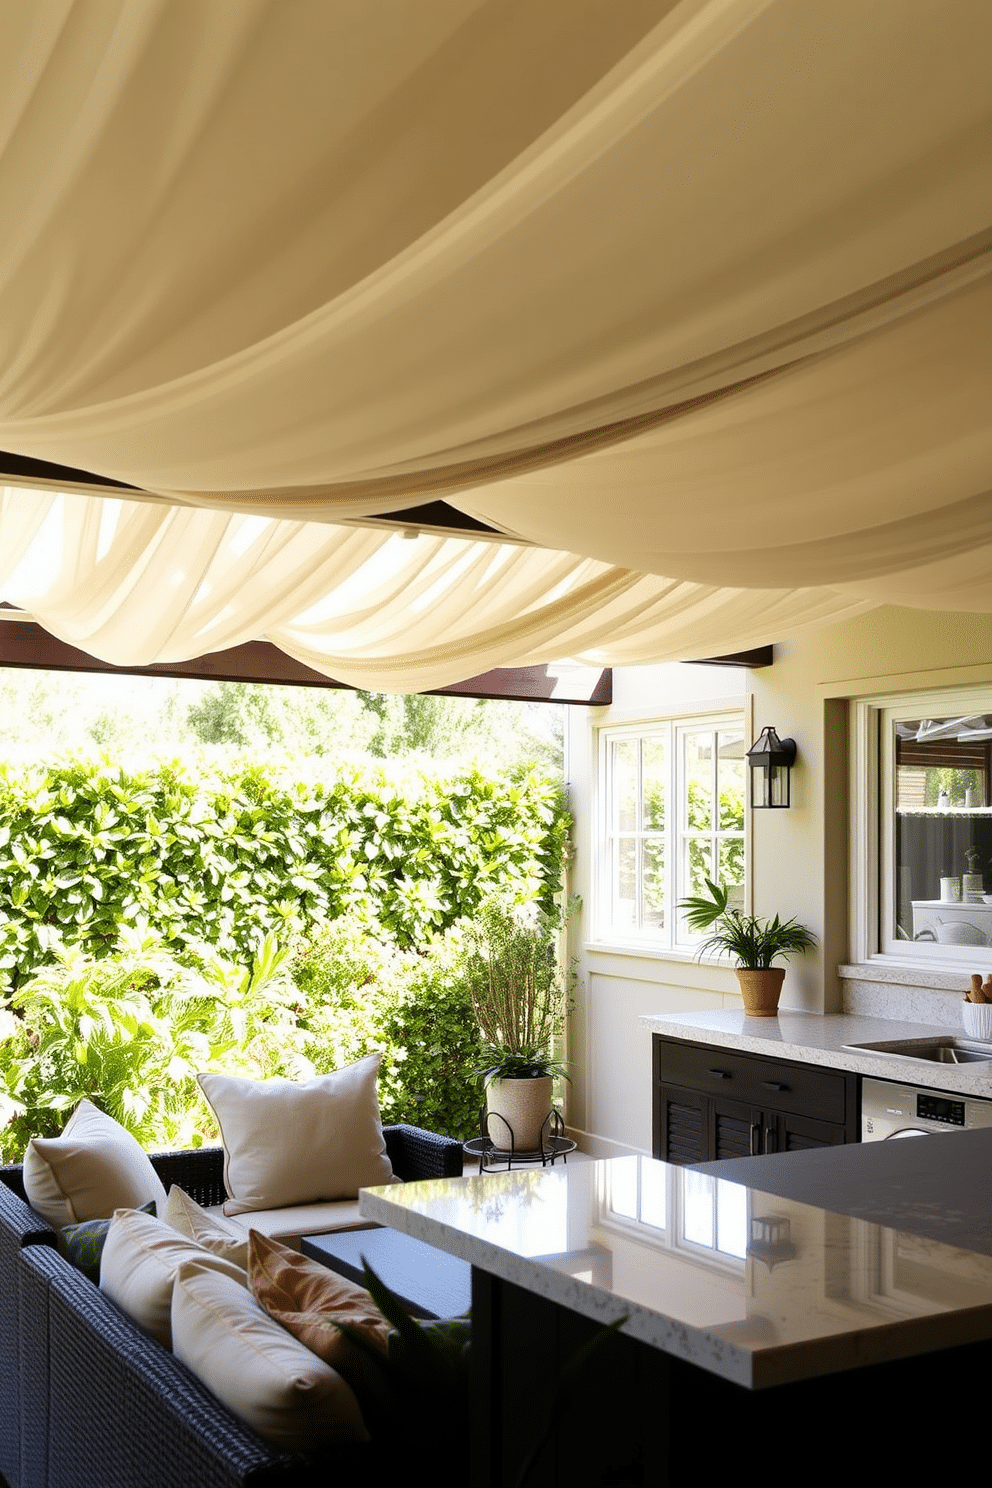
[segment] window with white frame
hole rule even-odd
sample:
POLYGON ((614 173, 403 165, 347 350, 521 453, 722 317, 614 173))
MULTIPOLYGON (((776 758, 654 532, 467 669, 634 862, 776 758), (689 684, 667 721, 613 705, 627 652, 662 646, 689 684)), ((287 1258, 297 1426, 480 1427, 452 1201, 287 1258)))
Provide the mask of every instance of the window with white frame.
POLYGON ((988 968, 992 954, 992 692, 987 688, 895 695, 858 704, 859 814, 856 921, 860 920, 860 952, 988 968))
POLYGON ((601 792, 603 806, 599 888, 599 929, 601 939, 645 941, 661 947, 691 946, 692 940, 676 908, 681 897, 704 892, 706 878, 730 887, 741 904, 744 896, 745 734, 741 715, 722 715, 716 718, 673 720, 601 731, 601 792))

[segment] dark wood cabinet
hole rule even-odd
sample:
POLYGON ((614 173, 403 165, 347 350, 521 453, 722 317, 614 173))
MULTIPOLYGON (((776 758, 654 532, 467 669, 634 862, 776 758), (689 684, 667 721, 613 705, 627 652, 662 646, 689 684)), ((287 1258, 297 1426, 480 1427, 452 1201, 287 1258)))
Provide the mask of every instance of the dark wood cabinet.
POLYGON ((857 1077, 850 1073, 711 1046, 683 1042, 655 1034, 654 1039, 653 1082, 653 1155, 676 1165, 836 1145, 858 1141, 857 1077))

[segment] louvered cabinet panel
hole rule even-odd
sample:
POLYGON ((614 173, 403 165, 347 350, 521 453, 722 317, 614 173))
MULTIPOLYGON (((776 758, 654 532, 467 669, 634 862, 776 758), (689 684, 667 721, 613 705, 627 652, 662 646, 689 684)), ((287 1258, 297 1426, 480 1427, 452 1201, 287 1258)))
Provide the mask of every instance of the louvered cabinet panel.
POLYGON ((655 1155, 672 1164, 683 1165, 704 1161, 710 1144, 709 1123, 709 1103, 703 1096, 676 1088, 669 1090, 656 1088, 654 1107, 655 1130, 653 1148, 655 1155))
POLYGON ((843 1139, 838 1137, 836 1127, 829 1123, 810 1120, 801 1116, 780 1114, 776 1119, 776 1143, 774 1148, 769 1147, 766 1139, 765 1151, 796 1151, 840 1145, 843 1139))
POLYGON ((713 1101, 711 1153, 714 1159, 720 1159, 752 1156, 761 1151, 759 1144, 763 1133, 762 1113, 752 1108, 729 1102, 713 1101))

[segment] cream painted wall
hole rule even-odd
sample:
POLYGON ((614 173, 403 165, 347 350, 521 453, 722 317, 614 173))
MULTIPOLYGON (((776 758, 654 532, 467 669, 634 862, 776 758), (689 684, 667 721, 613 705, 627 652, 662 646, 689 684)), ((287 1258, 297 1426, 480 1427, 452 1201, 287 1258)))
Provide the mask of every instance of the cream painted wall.
POLYGON ((567 765, 576 826, 571 888, 582 896, 583 908, 569 929, 580 981, 568 1038, 573 1077, 567 1105, 568 1123, 585 1148, 595 1152, 650 1151, 650 1037, 637 1020, 645 1013, 740 1006, 731 969, 599 943, 595 941, 593 856, 596 835, 598 730, 608 725, 744 704, 752 739, 765 723, 796 739, 799 753, 792 780, 793 804, 789 812, 750 812, 750 880, 754 913, 798 916, 820 938, 817 953, 789 962, 782 1004, 818 1012, 838 1010, 840 995, 836 967, 850 958, 848 911, 849 816, 847 700, 867 695, 992 681, 992 617, 887 608, 776 646, 774 666, 745 674, 732 669, 676 665, 626 669, 614 673, 614 703, 607 709, 569 710, 567 765))
POLYGON ((582 908, 570 925, 570 943, 577 967, 576 1007, 570 1021, 568 1053, 573 1075, 567 1098, 567 1123, 584 1148, 601 1156, 633 1151, 651 1152, 651 1039, 638 1019, 656 1011, 717 1008, 737 1002, 733 973, 724 967, 700 966, 690 957, 659 956, 634 947, 601 944, 596 940, 594 860, 598 808, 598 734, 603 727, 708 711, 738 709, 745 705, 746 674, 741 669, 675 664, 618 670, 614 674, 614 702, 608 709, 569 709, 566 764, 575 825, 571 888, 581 896, 582 908))

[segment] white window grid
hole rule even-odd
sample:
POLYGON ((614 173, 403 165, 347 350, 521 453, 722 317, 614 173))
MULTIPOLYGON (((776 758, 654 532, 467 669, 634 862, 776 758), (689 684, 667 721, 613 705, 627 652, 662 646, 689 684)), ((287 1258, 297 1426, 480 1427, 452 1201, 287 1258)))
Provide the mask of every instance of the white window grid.
MULTIPOLYGON (((744 908, 746 893, 746 808, 741 829, 720 826, 720 755, 716 743, 722 735, 739 735, 742 755, 747 746, 744 715, 735 711, 611 727, 600 731, 599 791, 600 801, 596 882, 598 939, 603 942, 624 942, 691 952, 699 939, 691 935, 677 909, 678 900, 703 886, 693 881, 690 854, 702 846, 702 873, 718 882, 721 875, 721 851, 734 844, 742 881, 735 898, 744 908), (692 741, 701 735, 709 739, 709 777, 710 821, 706 827, 690 822, 687 752, 692 741), (645 747, 664 751, 665 821, 660 828, 645 820, 645 747), (619 827, 617 748, 622 746, 636 764, 635 820, 619 827), (648 880, 651 862, 664 865, 654 901, 658 923, 649 912, 648 880), (626 873, 629 892, 622 901, 616 891, 626 873), (617 911, 620 903, 628 905, 626 913, 617 911)), ((742 792, 746 791, 746 770, 742 759, 742 792)))

